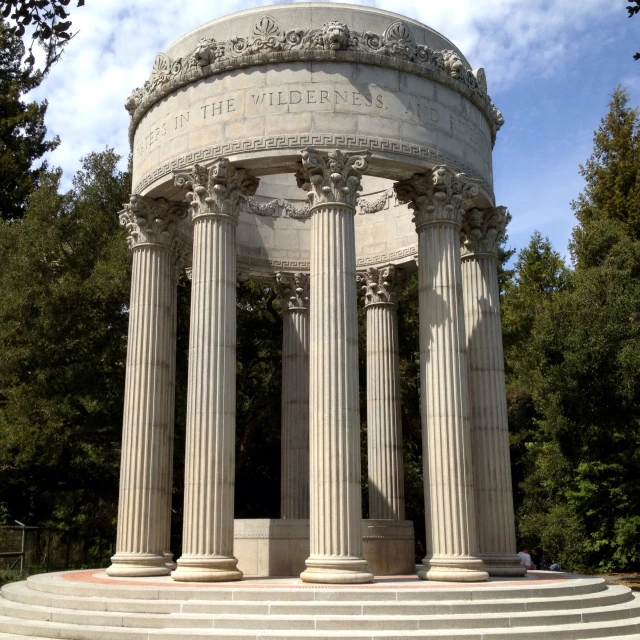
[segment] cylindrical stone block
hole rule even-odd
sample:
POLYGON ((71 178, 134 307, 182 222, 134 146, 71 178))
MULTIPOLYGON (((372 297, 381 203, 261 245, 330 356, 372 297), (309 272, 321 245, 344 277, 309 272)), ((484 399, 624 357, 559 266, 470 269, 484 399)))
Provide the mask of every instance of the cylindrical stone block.
POLYGON ((309 519, 309 317, 308 310, 302 306, 283 310, 282 381, 282 423, 281 446, 282 457, 281 494, 281 519, 309 519))
POLYGON ((496 256, 487 254, 464 255, 462 265, 466 332, 469 357, 469 383, 471 438, 472 443, 476 517, 479 553, 489 574, 499 576, 520 576, 526 573, 516 553, 514 514, 510 463, 508 427, 498 280, 496 256))
POLYGON ((366 305, 367 331, 367 428, 368 450, 369 514, 370 519, 385 519, 404 520, 404 488, 402 450, 402 431, 400 405, 399 354, 396 303, 378 302, 366 305))
POLYGON ((360 462, 358 355, 354 207, 336 201, 312 206, 310 277, 310 556, 301 577, 306 582, 331 583, 363 583, 373 579, 362 556, 360 462))
POLYGON ((172 280, 173 254, 167 246, 141 243, 133 249, 132 284, 130 303, 121 467, 116 553, 106 573, 111 576, 156 576, 169 574, 166 555, 170 536, 170 516, 175 360, 175 311, 176 286, 172 280))
POLYGON ((448 221, 438 220, 419 227, 419 289, 421 378, 422 396, 423 448, 427 553, 419 576, 425 579, 457 581, 483 581, 488 577, 477 554, 471 447, 468 411, 468 369, 462 288, 459 225, 448 221))
POLYGON ((194 218, 191 315, 187 407, 185 478, 185 498, 183 536, 183 553, 172 576, 174 580, 201 582, 239 580, 241 576, 233 551, 235 458, 236 312, 236 263, 235 244, 236 222, 228 216, 204 214, 194 218))

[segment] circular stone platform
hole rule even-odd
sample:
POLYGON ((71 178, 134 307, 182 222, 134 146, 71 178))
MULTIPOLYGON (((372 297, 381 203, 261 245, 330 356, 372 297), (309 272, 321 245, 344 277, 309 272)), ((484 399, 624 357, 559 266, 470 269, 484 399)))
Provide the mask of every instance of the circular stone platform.
POLYGON ((321 639, 346 638, 361 640, 427 638, 489 640, 501 638, 527 639, 640 638, 640 600, 626 587, 608 584, 600 578, 545 572, 531 572, 523 579, 493 579, 485 583, 470 585, 419 581, 416 576, 383 577, 368 585, 310 585, 293 578, 250 578, 238 583, 196 584, 175 583, 170 577, 125 579, 109 578, 103 571, 91 570, 38 575, 2 588, 0 602, 0 638, 66 638, 74 640, 146 640, 157 637, 173 640, 200 637, 244 639, 271 638, 321 639))

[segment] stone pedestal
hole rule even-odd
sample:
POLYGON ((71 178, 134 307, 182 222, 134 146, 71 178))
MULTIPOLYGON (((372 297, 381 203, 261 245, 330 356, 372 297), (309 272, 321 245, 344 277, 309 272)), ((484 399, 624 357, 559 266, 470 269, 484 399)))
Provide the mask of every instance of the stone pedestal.
POLYGON ((193 247, 192 288, 185 472, 185 495, 183 541, 183 553, 172 576, 174 580, 199 582, 239 580, 242 576, 233 553, 234 481, 235 474, 236 280, 236 256, 235 233, 239 211, 243 198, 256 192, 257 181, 240 169, 234 169, 225 158, 217 160, 208 170, 196 165, 191 173, 176 176, 176 186, 189 189, 194 231, 193 247))
POLYGON ((411 179, 396 184, 397 195, 414 209, 419 245, 419 291, 423 448, 427 550, 419 576, 424 579, 467 582, 487 580, 488 576, 478 556, 472 470, 472 458, 468 411, 468 367, 465 334, 459 235, 464 208, 477 190, 463 174, 457 174, 447 167, 441 166, 433 169, 429 175, 416 175, 411 179))
POLYGON ((396 304, 401 282, 396 266, 390 265, 379 269, 371 268, 359 274, 358 279, 364 294, 367 323, 367 421, 369 514, 372 519, 404 520, 404 489, 401 415, 400 406, 399 354, 396 304))
MULTIPOLYGON (((310 541, 309 519, 235 519, 234 554, 238 561, 238 567, 245 576, 278 576, 289 577, 299 575, 305 568, 305 562, 309 555, 310 541)), ((362 520, 361 533, 363 556, 370 570, 375 576, 408 575, 415 574, 415 554, 413 522, 400 520, 362 520)))
POLYGON ((303 170, 297 175, 300 186, 309 192, 312 220, 312 232, 310 256, 310 489, 310 555, 300 579, 306 582, 333 583, 363 583, 374 579, 362 557, 361 520, 361 491, 358 382, 356 268, 354 226, 355 204, 362 174, 367 166, 367 156, 348 157, 337 151, 324 155, 313 150, 306 150, 303 154, 303 170))
POLYGON ((127 227, 129 245, 133 252, 132 279, 130 307, 118 521, 116 551, 107 575, 132 577, 168 575, 171 558, 169 552, 174 408, 176 281, 174 276, 179 240, 177 228, 180 219, 186 216, 186 208, 159 200, 133 195, 120 216, 121 223, 127 227))
POLYGON ((474 455, 473 462, 476 516, 479 554, 488 573, 495 576, 520 576, 526 573, 516 553, 513 499, 511 477, 508 428, 497 263, 497 253, 504 234, 506 211, 503 207, 482 210, 473 209, 465 213, 462 228, 462 272, 464 289, 465 322, 469 360, 469 383, 471 438, 474 455))
POLYGON ((301 273, 289 274, 279 273, 276 277, 276 291, 279 296, 283 310, 282 381, 281 483, 281 518, 287 519, 309 518, 309 312, 309 275, 301 273))

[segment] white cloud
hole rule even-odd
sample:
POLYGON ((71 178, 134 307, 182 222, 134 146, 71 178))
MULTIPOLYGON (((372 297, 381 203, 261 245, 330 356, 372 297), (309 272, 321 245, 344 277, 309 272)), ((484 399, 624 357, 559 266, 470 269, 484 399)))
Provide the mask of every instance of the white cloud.
MULTIPOLYGON (((52 164, 62 166, 68 181, 77 167, 81 155, 112 145, 122 155, 128 155, 127 127, 129 117, 123 107, 127 95, 148 77, 155 55, 184 33, 209 20, 245 8, 266 5, 272 3, 225 0, 201 0, 196 4, 186 0, 164 0, 160 5, 153 0, 110 0, 106 2, 89 0, 84 8, 75 9, 72 15, 74 28, 78 33, 43 85, 34 92, 34 98, 50 100, 46 123, 52 133, 60 135, 63 144, 49 158, 52 164)), ((400 7, 402 12, 439 30, 461 48, 474 66, 485 66, 493 93, 506 90, 520 79, 523 74, 562 74, 563 65, 581 45, 581 35, 586 28, 613 11, 611 0, 581 0, 578 14, 574 0, 541 0, 534 2, 519 0, 459 0, 452 2, 429 0, 409 0, 400 7)), ((388 0, 360 4, 373 4, 382 9, 398 10, 397 2, 388 0)))

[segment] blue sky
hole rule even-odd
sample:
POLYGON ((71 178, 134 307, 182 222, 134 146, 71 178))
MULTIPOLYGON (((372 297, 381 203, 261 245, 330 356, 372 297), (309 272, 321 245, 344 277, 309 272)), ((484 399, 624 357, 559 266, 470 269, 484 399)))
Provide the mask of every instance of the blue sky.
MULTIPOLYGON (((640 63, 631 56, 640 49, 640 17, 628 19, 623 0, 404 0, 401 12, 440 31, 459 46, 474 67, 486 67, 491 95, 507 121, 499 134, 494 153, 495 188, 498 204, 508 206, 514 218, 509 229, 509 245, 520 250, 536 229, 551 239, 557 251, 568 257, 567 242, 575 222, 570 206, 584 185, 577 166, 591 154, 593 132, 606 112, 609 95, 619 82, 629 89, 633 105, 640 105, 640 63)), ((197 4, 187 0, 88 0, 85 7, 73 11, 74 28, 79 30, 63 57, 32 97, 49 100, 47 123, 50 133, 58 134, 63 142, 48 160, 64 169, 67 188, 83 154, 110 146, 126 157, 129 151, 127 137, 128 115, 122 106, 129 92, 148 78, 155 55, 188 30, 204 22, 241 9, 272 4, 268 2, 221 0, 199 0, 197 4)), ((399 3, 389 0, 355 3, 398 11, 399 3)))

